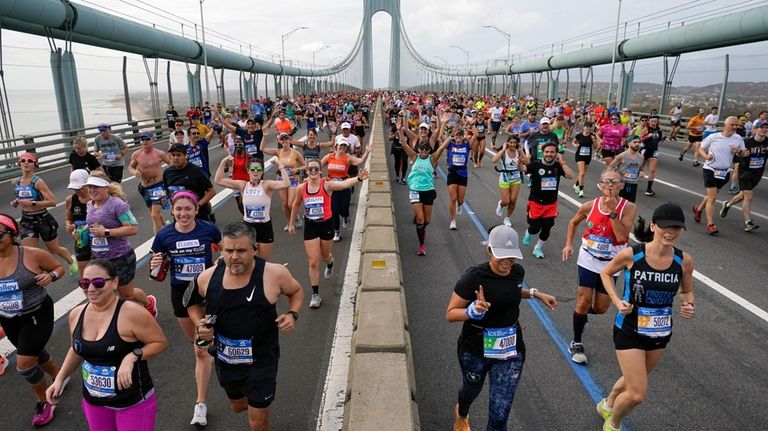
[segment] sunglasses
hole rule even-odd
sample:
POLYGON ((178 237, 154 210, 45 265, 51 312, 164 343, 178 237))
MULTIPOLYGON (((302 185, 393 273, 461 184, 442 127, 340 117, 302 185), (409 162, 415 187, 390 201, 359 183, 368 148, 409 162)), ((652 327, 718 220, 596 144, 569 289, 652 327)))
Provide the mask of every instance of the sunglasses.
POLYGON ((200 134, 198 133, 189 133, 190 136, 197 136, 200 134))
POLYGON ((150 141, 153 139, 145 136, 140 138, 141 141, 150 141))
POLYGON ((318 167, 310 167, 306 170, 310 173, 316 173, 320 171, 320 168, 318 167))
POLYGON ((263 167, 259 166, 249 166, 248 169, 248 171, 253 172, 261 172, 265 169, 263 167))
POLYGON ((624 182, 623 180, 609 179, 607 180, 600 180, 600 183, 608 185, 619 184, 623 183, 624 182))
POLYGON ((0 231, 0 239, 2 239, 4 238, 6 234, 12 236, 13 236, 13 233, 9 231, 0 231))
POLYGON ((78 284, 82 289, 87 290, 91 284, 98 289, 104 288, 107 282, 114 279, 115 277, 104 278, 102 277, 98 277, 93 279, 83 278, 78 281, 78 284))

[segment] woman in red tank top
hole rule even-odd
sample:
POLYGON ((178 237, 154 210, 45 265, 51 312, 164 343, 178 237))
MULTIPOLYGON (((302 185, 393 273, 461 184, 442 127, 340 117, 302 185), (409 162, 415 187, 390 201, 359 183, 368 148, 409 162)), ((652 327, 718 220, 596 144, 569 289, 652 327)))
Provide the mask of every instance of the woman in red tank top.
POLYGON ((332 241, 334 234, 331 210, 331 197, 336 192, 348 189, 368 178, 368 171, 364 168, 358 176, 340 181, 329 181, 322 179, 322 168, 319 160, 310 160, 307 164, 308 176, 306 181, 299 186, 299 193, 295 201, 289 218, 288 233, 294 236, 296 229, 295 219, 303 211, 304 223, 304 246, 309 262, 309 276, 313 292, 310 303, 310 308, 319 308, 321 301, 319 290, 319 263, 321 259, 326 263, 324 275, 326 279, 332 278, 333 270, 333 257, 331 253, 332 241))
MULTIPOLYGON (((342 181, 348 178, 348 170, 349 166, 357 166, 365 163, 373 147, 372 141, 370 142, 363 156, 359 158, 347 152, 349 145, 345 137, 338 136, 336 142, 335 151, 325 156, 322 160, 322 165, 327 165, 328 173, 326 180, 332 182, 337 182, 342 181)), ((334 234, 333 241, 337 242, 341 240, 340 232, 341 228, 346 228, 348 225, 349 212, 352 190, 345 189, 333 194, 332 203, 333 224, 334 234)))

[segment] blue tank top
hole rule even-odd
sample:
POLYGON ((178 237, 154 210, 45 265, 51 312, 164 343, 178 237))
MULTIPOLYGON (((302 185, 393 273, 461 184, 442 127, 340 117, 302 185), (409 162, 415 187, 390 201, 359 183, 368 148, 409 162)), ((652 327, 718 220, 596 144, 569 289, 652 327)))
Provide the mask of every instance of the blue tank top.
POLYGON ((407 181, 410 189, 414 191, 425 191, 434 190, 434 176, 433 178, 434 169, 432 162, 431 157, 423 158, 417 156, 414 162, 408 177, 407 181))
POLYGON ((463 177, 467 177, 468 173, 467 169, 468 157, 470 149, 470 145, 466 140, 458 144, 454 141, 451 141, 447 148, 447 163, 449 172, 455 173, 463 177))
POLYGON ((20 185, 21 177, 16 178, 16 185, 14 191, 16 197, 20 200, 26 200, 41 201, 43 198, 41 193, 36 190, 35 185, 38 180, 39 180, 39 176, 34 176, 29 184, 25 185, 20 185))

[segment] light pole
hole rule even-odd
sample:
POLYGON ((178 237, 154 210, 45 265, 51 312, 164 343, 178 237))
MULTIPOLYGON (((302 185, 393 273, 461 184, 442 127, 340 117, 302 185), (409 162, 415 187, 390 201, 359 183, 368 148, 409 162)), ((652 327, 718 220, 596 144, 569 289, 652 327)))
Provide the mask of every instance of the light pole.
POLYGON ((619 26, 620 22, 621 4, 621 0, 618 0, 618 8, 616 24, 615 38, 614 43, 612 55, 611 70, 611 78, 608 89, 608 93, 607 98, 606 107, 610 107, 611 98, 611 94, 614 78, 615 69, 616 51, 618 42, 619 26))
POLYGON ((210 101, 209 83, 208 72, 207 52, 205 34, 204 18, 203 9, 203 4, 205 0, 199 0, 200 10, 201 23, 202 33, 203 51, 204 61, 205 77, 206 95, 206 101, 210 101))
POLYGON ((447 69, 448 62, 445 58, 438 56, 432 56, 435 58, 442 61, 444 63, 444 67, 446 67, 447 69))
POLYGON ((454 48, 455 48, 461 51, 466 55, 466 60, 467 68, 469 71, 469 60, 470 52, 467 50, 459 46, 455 45, 452 45, 449 47, 454 48))
POLYGON ((332 46, 330 45, 323 45, 322 47, 312 53, 312 68, 314 71, 315 67, 316 59, 316 54, 322 51, 327 48, 329 48, 332 46))
MULTIPOLYGON (((310 28, 305 26, 301 26, 295 28, 289 32, 281 35, 281 61, 282 67, 281 80, 285 82, 285 74, 284 70, 285 66, 285 42, 291 35, 297 31, 305 29, 309 29, 310 28)), ((286 81, 284 86, 285 90, 285 95, 288 96, 288 84, 286 81)))
POLYGON ((484 25, 483 28, 489 28, 495 30, 504 36, 507 40, 507 55, 506 60, 507 66, 507 70, 504 76, 504 86, 506 91, 506 78, 509 72, 510 62, 511 56, 510 58, 511 44, 511 34, 504 31, 493 25, 484 25))

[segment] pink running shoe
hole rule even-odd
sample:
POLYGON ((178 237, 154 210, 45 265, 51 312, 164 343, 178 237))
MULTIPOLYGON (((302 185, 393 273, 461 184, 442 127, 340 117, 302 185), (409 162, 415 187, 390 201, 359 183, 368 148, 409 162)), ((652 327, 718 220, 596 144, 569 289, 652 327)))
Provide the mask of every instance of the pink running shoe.
POLYGON ((54 418, 54 414, 53 414, 55 407, 50 404, 46 402, 36 404, 35 413, 32 420, 32 425, 37 427, 44 426, 51 422, 54 418))

